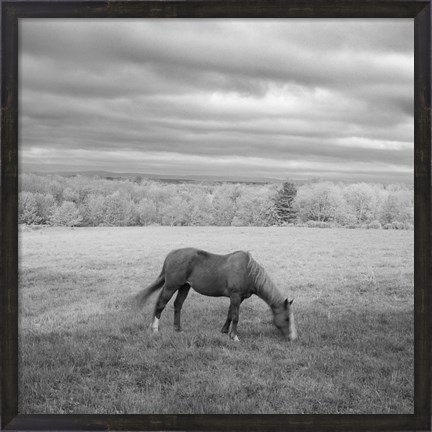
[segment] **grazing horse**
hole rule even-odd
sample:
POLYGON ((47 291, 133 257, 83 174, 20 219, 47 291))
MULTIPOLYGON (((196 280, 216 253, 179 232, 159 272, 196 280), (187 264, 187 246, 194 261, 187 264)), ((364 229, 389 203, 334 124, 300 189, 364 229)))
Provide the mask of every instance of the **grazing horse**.
POLYGON ((294 340, 297 336, 292 309, 292 300, 285 299, 266 273, 262 266, 257 263, 248 252, 238 251, 225 255, 219 255, 193 248, 182 248, 169 253, 164 262, 162 270, 157 280, 136 295, 136 299, 139 306, 143 306, 148 297, 154 292, 161 289, 154 311, 153 321, 151 327, 154 332, 158 332, 160 316, 166 305, 173 295, 178 291, 174 304, 174 327, 175 331, 181 331, 180 318, 181 309, 191 287, 197 292, 204 295, 217 297, 221 296, 230 297, 230 305, 226 321, 222 328, 222 333, 228 333, 233 340, 238 341, 237 328, 239 317, 239 308, 242 301, 254 294, 258 296, 269 305, 273 313, 273 324, 290 340, 294 340))

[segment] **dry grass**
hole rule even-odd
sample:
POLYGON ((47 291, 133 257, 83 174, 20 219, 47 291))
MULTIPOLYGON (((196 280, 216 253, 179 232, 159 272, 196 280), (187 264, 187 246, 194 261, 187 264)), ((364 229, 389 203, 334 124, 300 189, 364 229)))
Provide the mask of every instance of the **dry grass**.
POLYGON ((133 227, 127 228, 52 228, 21 233, 20 306, 20 413, 413 413, 413 231, 359 230, 291 228, 133 227), (184 246, 200 247, 218 254, 239 249, 249 250, 288 297, 294 297, 299 340, 294 343, 284 342, 271 324, 268 306, 256 297, 242 303, 239 326, 240 343, 234 343, 218 332, 226 317, 229 299, 206 298, 192 292, 185 303, 182 317, 184 332, 178 335, 172 329, 173 311, 171 301, 162 316, 160 334, 155 336, 148 331, 154 297, 141 313, 129 307, 132 296, 157 277, 167 251, 184 246))

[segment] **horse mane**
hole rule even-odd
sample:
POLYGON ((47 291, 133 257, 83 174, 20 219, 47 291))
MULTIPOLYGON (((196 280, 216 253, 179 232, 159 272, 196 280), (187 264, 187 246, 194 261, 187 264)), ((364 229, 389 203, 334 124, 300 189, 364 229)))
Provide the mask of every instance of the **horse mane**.
POLYGON ((255 288, 256 294, 260 297, 271 307, 276 307, 280 305, 284 300, 283 296, 263 267, 257 262, 253 258, 249 252, 247 252, 248 257, 248 261, 247 268, 248 274, 253 283, 255 288))

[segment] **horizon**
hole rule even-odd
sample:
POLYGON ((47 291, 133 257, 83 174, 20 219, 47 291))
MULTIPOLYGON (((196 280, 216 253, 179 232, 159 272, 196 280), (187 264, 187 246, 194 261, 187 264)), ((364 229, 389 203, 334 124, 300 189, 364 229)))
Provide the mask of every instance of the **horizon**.
POLYGON ((20 169, 24 172, 102 171, 173 177, 213 177, 293 180, 301 182, 316 178, 336 182, 398 183, 413 184, 413 107, 413 20, 350 20, 228 19, 220 20, 22 19, 20 23, 21 45, 19 56, 20 78, 20 169))
POLYGON ((385 187, 392 185, 413 188, 413 182, 394 181, 388 181, 384 182, 378 181, 337 180, 331 180, 319 177, 314 177, 301 179, 285 178, 261 178, 230 176, 209 176, 191 175, 175 176, 169 175, 134 172, 119 172, 99 170, 91 170, 87 171, 48 171, 44 172, 36 171, 19 172, 20 175, 25 174, 41 176, 82 177, 97 178, 111 180, 133 180, 140 177, 144 180, 159 182, 168 182, 209 183, 246 183, 265 184, 292 183, 298 185, 327 182, 335 184, 358 184, 363 183, 373 185, 381 185, 385 187))

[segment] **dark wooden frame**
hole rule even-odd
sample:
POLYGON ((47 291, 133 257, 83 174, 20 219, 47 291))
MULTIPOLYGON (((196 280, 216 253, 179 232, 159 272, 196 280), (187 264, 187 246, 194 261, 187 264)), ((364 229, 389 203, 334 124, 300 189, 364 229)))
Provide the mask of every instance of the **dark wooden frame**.
POLYGON ((2 428, 8 430, 268 430, 430 430, 431 401, 430 396, 430 297, 429 293, 431 256, 431 87, 430 76, 431 54, 431 0, 208 0, 162 1, 57 2, 2 2, 2 79, 1 186, 1 285, 2 338, 1 343, 2 428), (415 193, 415 251, 414 255, 415 283, 414 303, 415 307, 415 378, 414 382, 415 412, 411 415, 168 415, 18 415, 18 276, 18 219, 17 215, 18 171, 18 19, 27 17, 39 18, 62 17, 166 17, 219 18, 237 17, 250 18, 264 17, 271 18, 414 18, 415 36, 415 137, 414 179, 415 193))

